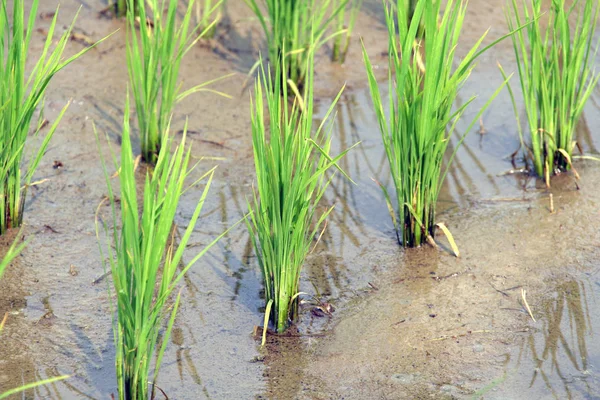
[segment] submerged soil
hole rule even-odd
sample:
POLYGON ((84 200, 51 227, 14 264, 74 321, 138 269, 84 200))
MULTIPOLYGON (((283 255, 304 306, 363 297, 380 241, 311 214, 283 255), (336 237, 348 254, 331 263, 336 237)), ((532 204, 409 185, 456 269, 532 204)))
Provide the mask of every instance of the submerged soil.
MULTIPOLYGON (((504 91, 483 115, 481 128, 469 133, 451 168, 438 205, 438 219, 450 226, 462 255, 454 258, 443 236, 437 237, 442 249, 427 247, 405 250, 398 247, 383 197, 371 178, 391 184, 368 91, 357 38, 362 35, 370 55, 385 81, 387 40, 380 1, 365 2, 346 65, 331 65, 327 45, 317 59, 318 120, 344 82, 348 83, 334 119, 334 141, 340 150, 361 141, 342 163, 357 185, 335 176, 323 206, 336 204, 322 241, 306 262, 300 289, 336 306, 332 316, 321 316, 310 303, 303 306, 298 325, 283 337, 270 336, 265 350, 251 334, 262 319, 261 279, 245 227, 239 224, 189 272, 182 289, 182 303, 157 384, 173 399, 402 399, 406 398, 581 399, 600 397, 600 348, 593 334, 599 331, 600 260, 600 169, 596 163, 579 161, 575 165, 582 178, 578 183, 570 173, 555 177, 551 191, 526 174, 503 174, 514 168, 508 158, 519 142, 509 97, 504 91), (549 194, 553 194, 555 213, 550 212, 549 194), (536 321, 525 310, 524 296, 536 321)), ((70 379, 25 393, 31 399, 107 399, 115 393, 113 332, 111 326, 110 277, 105 275, 95 230, 95 211, 107 191, 92 125, 110 142, 100 141, 103 154, 119 147, 127 79, 123 21, 97 18, 105 5, 101 0, 61 1, 60 26, 66 26, 81 6, 76 31, 94 40, 119 29, 110 39, 55 77, 47 95, 46 116, 52 121, 68 100, 72 102, 35 177, 48 181, 29 190, 24 233, 31 243, 0 280, 0 314, 10 313, 0 344, 0 392, 20 384, 62 374, 72 375, 70 379)), ((260 27, 241 1, 228 1, 216 39, 197 46, 189 54, 180 70, 184 88, 234 71, 238 73, 215 87, 234 96, 231 100, 206 93, 195 95, 180 104, 173 124, 180 130, 187 116, 194 155, 202 159, 197 174, 219 164, 203 215, 191 241, 187 258, 243 216, 254 177, 249 118, 250 95, 242 86, 263 45, 260 27)), ((455 146, 469 121, 502 81, 495 63, 500 62, 509 72, 515 68, 511 44, 506 41, 484 55, 462 92, 461 101, 478 94, 450 146, 455 146)), ((501 7, 482 0, 471 0, 459 56, 491 25, 488 42, 506 32, 501 7)), ((600 123, 600 91, 596 88, 578 131, 578 140, 587 153, 597 153, 600 123)), ((176 221, 184 228, 199 198, 201 187, 185 194, 176 221)), ((40 17, 31 52, 38 55, 49 22, 40 17)), ((41 0, 40 14, 54 11, 56 0, 41 0)), ((83 43, 71 42, 69 51, 81 50, 83 43)))

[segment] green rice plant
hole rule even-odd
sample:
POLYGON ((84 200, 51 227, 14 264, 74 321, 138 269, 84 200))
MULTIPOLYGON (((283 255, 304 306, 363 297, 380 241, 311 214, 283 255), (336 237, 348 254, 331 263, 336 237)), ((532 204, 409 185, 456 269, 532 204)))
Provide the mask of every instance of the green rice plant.
POLYGON ((123 17, 127 15, 128 9, 131 7, 134 11, 134 15, 139 6, 139 1, 146 1, 144 0, 116 0, 116 1, 113 5, 115 9, 115 15, 118 17, 123 17))
MULTIPOLYGON (((598 0, 578 0, 569 5, 563 0, 553 0, 547 17, 548 25, 544 32, 542 25, 542 0, 532 0, 527 4, 523 0, 523 11, 516 0, 512 0, 510 8, 505 12, 507 22, 510 29, 523 24, 529 24, 527 28, 520 31, 512 37, 527 117, 527 124, 530 132, 531 146, 528 151, 537 175, 545 179, 547 186, 550 186, 550 175, 571 168, 571 158, 576 142, 573 138, 576 127, 585 105, 598 81, 599 75, 594 71, 595 55, 598 51, 592 49, 600 7, 598 0)), ((514 94, 509 86, 517 121, 519 117, 514 94)), ((519 121, 518 126, 522 144, 523 132, 519 121)))
MULTIPOLYGON (((338 13, 335 23, 336 32, 343 32, 343 34, 335 35, 333 39, 332 52, 332 61, 341 63, 345 62, 351 38, 359 11, 362 5, 363 0, 351 0, 350 5, 348 24, 346 26, 346 7, 342 8, 338 13)), ((334 1, 334 8, 337 8, 337 4, 343 2, 344 0, 334 1)))
MULTIPOLYGON (((446 1, 445 9, 441 12, 442 0, 418 0, 409 25, 408 8, 403 6, 403 0, 399 0, 396 7, 386 6, 386 19, 389 37, 388 111, 384 111, 384 103, 371 62, 363 45, 363 53, 370 89, 395 190, 397 209, 393 207, 391 197, 386 188, 381 185, 394 225, 399 243, 406 247, 418 246, 434 239, 436 202, 445 177, 457 150, 465 137, 461 138, 443 170, 444 156, 457 123, 475 96, 454 110, 453 106, 460 88, 470 74, 479 55, 507 36, 502 37, 480 50, 485 33, 455 66, 455 55, 466 10, 466 2, 446 1), (423 29, 425 40, 418 40, 419 29, 423 29)), ((470 131, 479 117, 501 90, 504 84, 491 97, 466 129, 465 134, 470 131)), ((439 225, 446 232, 445 226, 439 225)))
POLYGON ((284 57, 277 63, 273 75, 262 67, 255 84, 255 101, 251 108, 252 133, 257 183, 257 189, 254 193, 253 201, 248 201, 248 206, 252 211, 247 223, 264 280, 266 304, 265 327, 271 318, 278 332, 283 332, 297 315, 299 290, 299 277, 302 266, 314 243, 323 223, 333 208, 326 209, 317 219, 317 206, 332 178, 327 178, 325 172, 333 166, 347 177, 338 165, 338 161, 346 154, 349 149, 334 158, 329 155, 331 144, 331 129, 325 125, 344 89, 337 95, 322 122, 313 134, 313 56, 311 51, 307 60, 307 72, 303 96, 296 95, 292 106, 288 105, 288 86, 281 73, 286 67, 284 57))
MULTIPOLYGON (((215 21, 198 34, 196 28, 190 29, 194 0, 190 0, 181 23, 177 24, 177 8, 178 0, 146 0, 151 17, 146 12, 146 7, 138 7, 139 20, 151 22, 139 24, 139 39, 136 27, 138 18, 134 12, 128 12, 127 55, 128 69, 137 113, 138 127, 140 132, 142 157, 144 161, 154 164, 157 160, 159 152, 168 134, 167 129, 175 104, 191 94, 200 91, 209 91, 227 96, 205 87, 223 78, 214 79, 181 92, 178 77, 180 65, 183 57, 205 33, 214 27, 215 21)), ((133 5, 129 3, 130 11, 133 5)))
POLYGON ((214 0, 200 0, 196 5, 196 20, 198 24, 198 32, 205 32, 202 37, 205 39, 213 38, 216 32, 216 28, 222 16, 221 10, 223 5, 223 0, 216 1, 214 0))
MULTIPOLYGON (((173 291, 186 272, 219 240, 222 235, 209 244, 186 264, 183 261, 183 254, 197 222, 211 185, 214 167, 191 186, 203 180, 207 180, 198 204, 178 244, 175 239, 174 218, 180 198, 187 189, 184 182, 194 167, 188 169, 191 156, 191 148, 186 150, 186 133, 172 156, 170 152, 170 141, 165 142, 158 155, 157 162, 151 176, 146 175, 142 198, 138 199, 135 175, 135 163, 131 146, 129 122, 129 101, 126 102, 119 174, 120 186, 120 201, 113 192, 105 163, 103 163, 112 211, 112 228, 104 227, 109 242, 107 263, 110 267, 116 298, 117 317, 113 327, 117 352, 116 359, 116 371, 119 394, 121 400, 154 398, 154 387, 180 302, 180 294, 172 298, 173 291), (149 380, 151 362, 155 355, 153 381, 149 380), (120 228, 118 224, 117 203, 120 203, 120 228), (159 332, 166 321, 166 328, 161 332, 161 343, 159 347, 159 332), (149 383, 153 385, 149 397, 149 383)), ((99 218, 97 217, 96 229, 99 237, 99 218)), ((100 246, 103 260, 105 254, 100 246)))
MULTIPOLYGON (((26 142, 35 112, 43 103, 47 87, 55 74, 89 50, 89 47, 63 61, 62 56, 71 35, 75 20, 58 39, 56 45, 52 48, 57 18, 56 12, 50 25, 41 55, 27 79, 25 72, 30 44, 37 16, 38 0, 32 0, 29 20, 25 20, 24 0, 13 0, 12 27, 7 8, 7 2, 3 2, 0 11, 0 195, 0 234, 5 233, 7 229, 20 226, 22 222, 24 201, 28 187, 32 184, 32 178, 47 148, 48 144, 68 106, 64 107, 44 137, 37 151, 29 157, 29 164, 22 170, 26 142)), ((36 136, 40 133, 41 117, 34 132, 36 136)))
MULTIPOLYGON (((269 61, 274 66, 284 54, 286 69, 280 71, 298 88, 302 88, 306 76, 309 54, 319 49, 329 38, 324 36, 327 29, 334 22, 338 15, 346 6, 348 0, 323 0, 319 1, 311 0, 264 0, 263 5, 267 12, 265 16, 258 0, 245 0, 248 5, 257 17, 265 33, 268 49, 269 61)), ((343 33, 339 31, 330 36, 338 35, 343 33)))

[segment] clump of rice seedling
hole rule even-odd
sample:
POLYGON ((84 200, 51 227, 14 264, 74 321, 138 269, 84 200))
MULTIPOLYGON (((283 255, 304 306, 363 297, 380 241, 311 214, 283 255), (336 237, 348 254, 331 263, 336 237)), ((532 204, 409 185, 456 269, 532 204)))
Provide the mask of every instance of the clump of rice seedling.
MULTIPOLYGON (((187 264, 183 263, 183 255, 207 196, 214 172, 214 167, 196 182, 207 180, 200 199, 184 233, 176 245, 174 219, 179 201, 186 188, 184 184, 191 171, 188 167, 191 157, 191 148, 186 150, 185 129, 183 137, 174 154, 170 154, 169 141, 165 142, 159 153, 155 167, 150 176, 146 175, 142 199, 138 199, 136 188, 135 165, 130 139, 129 118, 129 105, 127 100, 125 112, 121 154, 121 165, 118 173, 120 184, 120 228, 118 224, 117 201, 112 189, 106 167, 103 163, 112 211, 112 228, 104 227, 109 240, 107 263, 110 267, 116 297, 117 317, 113 327, 117 352, 116 359, 116 372, 120 399, 149 399, 149 382, 152 382, 152 394, 180 301, 180 295, 170 298, 178 283, 193 264, 200 259, 221 236, 209 244, 187 264), (157 350, 159 331, 166 320, 166 328, 162 333, 162 343, 157 350), (149 380, 151 361, 155 358, 153 378, 149 380)), ((97 217, 97 233, 99 236, 99 225, 97 217)))
POLYGON ((116 17, 123 17, 127 15, 128 9, 132 8, 134 15, 139 6, 139 2, 142 2, 146 0, 116 0, 113 4, 114 9, 116 17))
MULTIPOLYGON (((345 61, 349 46, 352 34, 358 14, 362 5, 363 0, 351 0, 348 23, 346 26, 346 7, 342 8, 338 13, 335 23, 336 31, 339 32, 343 32, 343 34, 334 35, 332 49, 332 61, 342 63, 345 61)), ((335 2, 335 8, 337 8, 337 4, 343 2, 343 0, 335 2)))
POLYGON ((222 16, 221 13, 221 9, 223 4, 223 0, 216 1, 214 0, 200 0, 196 5, 196 20, 198 24, 198 31, 205 33, 201 36, 205 39, 213 38, 216 32, 216 28, 222 16))
MULTIPOLYGON (((306 66, 309 53, 317 51, 329 38, 323 38, 326 31, 338 15, 346 6, 348 0, 341 0, 332 7, 333 0, 325 0, 317 2, 313 0, 264 0, 264 7, 268 11, 265 16, 257 0, 245 0, 248 5, 257 17, 265 33, 268 49, 269 61, 274 65, 278 62, 282 55, 286 58, 285 63, 287 69, 281 71, 297 88, 301 88, 307 74, 306 66)), ((336 32, 332 35, 336 35, 343 32, 336 32)))
MULTIPOLYGON (((32 156, 28 165, 22 170, 22 163, 25 145, 35 111, 42 106, 47 88, 55 74, 89 50, 85 49, 65 60, 62 56, 71 34, 75 20, 61 36, 53 49, 51 50, 57 18, 56 12, 50 25, 42 53, 27 79, 25 75, 28 53, 37 15, 38 0, 32 0, 29 20, 25 20, 24 0, 14 0, 13 7, 12 28, 7 8, 4 2, 0 11, 0 185, 0 234, 5 233, 7 229, 20 226, 23 218, 23 207, 27 189, 32 183, 33 176, 47 148, 48 144, 68 106, 64 107, 46 134, 38 150, 32 156)), ((42 117, 35 130, 35 135, 39 134, 42 117)))
POLYGON ((216 20, 197 35, 197 28, 189 29, 193 12, 194 0, 190 0, 181 23, 177 24, 177 0, 146 0, 151 16, 149 19, 145 7, 139 7, 137 14, 132 11, 133 4, 129 3, 127 45, 127 64, 132 88, 141 140, 142 160, 152 164, 156 162, 161 147, 166 139, 167 129, 175 104, 191 94, 200 91, 208 91, 223 94, 205 87, 225 77, 223 77, 195 86, 183 92, 179 91, 178 75, 182 58, 204 34, 213 27, 216 20), (139 24, 139 39, 136 30, 138 15, 140 21, 151 21, 139 24))
MULTIPOLYGON (((406 247, 419 246, 427 240, 432 241, 435 233, 435 213, 437 199, 446 174, 458 148, 464 139, 463 135, 443 172, 442 167, 446 150, 456 124, 474 98, 454 110, 453 105, 460 88, 468 77, 478 56, 506 36, 479 50, 484 34, 455 68, 455 54, 466 10, 466 2, 448 1, 441 13, 442 0, 418 0, 409 24, 408 8, 402 0, 398 0, 396 7, 386 6, 386 19, 389 36, 389 67, 388 86, 389 90, 388 119, 372 65, 363 45, 363 54, 371 93, 395 189, 397 209, 393 207, 391 197, 385 187, 381 186, 395 227, 399 243, 406 247), (426 40, 418 40, 418 32, 422 29, 426 40)), ((483 111, 501 90, 503 84, 483 107, 465 132, 469 132, 483 111)))
MULTIPOLYGON (((528 150, 536 173, 550 185, 550 175, 571 168, 571 156, 576 143, 573 137, 576 127, 585 105, 598 81, 599 75, 593 71, 596 52, 592 48, 600 7, 597 0, 574 1, 568 6, 564 0, 553 0, 548 15, 548 26, 544 33, 542 26, 542 0, 532 0, 528 5, 524 2, 522 12, 516 0, 512 0, 512 7, 505 12, 507 22, 510 29, 523 24, 529 24, 527 28, 520 31, 512 37, 526 112, 531 141, 531 146, 528 150)), ((513 91, 509 87, 518 122, 519 118, 513 91)), ((518 126, 522 144, 523 132, 519 121, 518 126)))
POLYGON ((251 108, 252 132, 257 185, 252 202, 247 203, 252 212, 247 223, 264 280, 267 308, 265 320, 272 320, 278 332, 283 332, 297 315, 299 290, 299 278, 303 263, 320 231, 323 223, 333 208, 328 209, 317 219, 317 206, 331 180, 324 173, 333 166, 345 175, 338 165, 338 161, 349 149, 334 158, 329 155, 331 144, 331 128, 324 127, 342 92, 334 100, 321 124, 313 135, 313 77, 312 52, 307 61, 307 72, 303 95, 295 98, 292 107, 288 106, 288 85, 281 71, 286 69, 285 58, 280 58, 273 75, 262 67, 255 84, 255 101, 251 108))

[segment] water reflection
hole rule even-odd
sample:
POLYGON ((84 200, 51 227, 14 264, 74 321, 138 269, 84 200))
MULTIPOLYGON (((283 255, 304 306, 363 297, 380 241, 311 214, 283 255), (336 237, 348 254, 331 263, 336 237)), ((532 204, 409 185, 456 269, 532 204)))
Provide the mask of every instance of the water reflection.
POLYGON ((177 348, 176 353, 176 360, 179 376, 182 384, 185 382, 184 377, 184 369, 196 385, 200 386, 202 392, 207 399, 211 398, 205 385, 204 385, 195 362, 191 354, 191 348, 197 345, 193 332, 187 324, 185 324, 187 335, 191 340, 191 345, 185 345, 185 335, 181 326, 177 326, 172 329, 171 340, 173 344, 177 348))
POLYGON ((524 342, 517 359, 517 364, 521 373, 516 375, 526 378, 522 384, 527 386, 532 396, 545 394, 557 399, 596 398, 600 395, 600 380, 598 376, 599 349, 597 341, 593 341, 593 333, 600 328, 600 322, 595 312, 596 295, 600 287, 593 285, 588 281, 568 279, 556 287, 554 296, 543 303, 538 313, 542 314, 540 320, 541 328, 531 333, 524 342))

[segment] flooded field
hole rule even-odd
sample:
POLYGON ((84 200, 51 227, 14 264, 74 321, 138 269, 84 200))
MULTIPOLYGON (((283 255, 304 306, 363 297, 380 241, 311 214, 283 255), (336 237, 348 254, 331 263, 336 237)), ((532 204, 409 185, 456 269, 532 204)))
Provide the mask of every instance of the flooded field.
MULTIPOLYGON (((428 246, 406 250, 398 246, 383 195, 371 178, 392 186, 378 125, 371 104, 358 38, 362 37, 381 78, 381 91, 387 90, 387 35, 381 2, 369 0, 363 6, 345 65, 331 64, 327 45, 316 59, 317 118, 321 118, 344 81, 348 85, 337 107, 333 136, 335 152, 361 142, 341 163, 356 184, 335 176, 322 206, 335 205, 322 240, 305 263, 300 289, 336 307, 331 317, 309 304, 302 306, 298 326, 281 336, 270 336, 264 349, 252 331, 263 322, 264 304, 261 276, 246 227, 238 224, 189 271, 181 290, 182 300, 157 384, 172 399, 592 399, 600 397, 600 312, 600 163, 577 160, 578 182, 570 173, 555 177, 550 191, 540 180, 516 171, 509 157, 520 144, 509 95, 504 90, 483 115, 481 126, 469 133, 451 168, 438 204, 438 219, 450 227, 462 254, 456 259, 440 234, 440 250, 428 246), (535 321, 525 309, 525 297, 535 321), (550 212, 550 193, 555 213, 550 212)), ((30 243, 0 282, 0 315, 10 314, 0 341, 0 392, 28 382, 64 374, 70 379, 24 393, 26 399, 110 399, 116 392, 111 301, 95 230, 95 211, 107 192, 93 126, 112 141, 99 140, 104 153, 119 149, 127 82, 124 22, 97 16, 107 5, 101 0, 62 0, 58 26, 68 25, 81 6, 75 31, 95 41, 118 29, 115 35, 56 76, 48 92, 46 115, 51 122, 66 103, 72 100, 34 179, 48 181, 27 193, 24 233, 30 243)), ((233 72, 237 75, 218 83, 218 89, 233 96, 231 100, 208 93, 194 94, 177 107, 173 124, 178 131, 188 116, 194 157, 203 158, 195 176, 218 164, 215 181, 189 246, 201 248, 245 215, 255 177, 252 150, 249 88, 242 89, 248 72, 265 46, 260 26, 241 0, 228 0, 215 39, 197 44, 180 68, 184 88, 233 72)), ((516 68, 511 42, 505 41, 483 56, 461 93, 463 100, 479 95, 459 125, 451 147, 456 145, 469 120, 503 81, 497 63, 511 73, 516 68)), ((501 6, 482 0, 470 0, 463 33, 464 52, 490 27, 488 43, 507 32, 501 6)), ((587 154, 597 154, 600 143, 600 88, 594 89, 576 138, 587 154)), ((203 187, 186 192, 175 220, 185 229, 203 187)), ((40 17, 32 42, 32 52, 40 52, 48 22, 40 17)), ((40 13, 54 12, 57 0, 40 0, 40 13)), ((72 40, 69 52, 79 51, 83 45, 72 40)))

